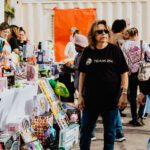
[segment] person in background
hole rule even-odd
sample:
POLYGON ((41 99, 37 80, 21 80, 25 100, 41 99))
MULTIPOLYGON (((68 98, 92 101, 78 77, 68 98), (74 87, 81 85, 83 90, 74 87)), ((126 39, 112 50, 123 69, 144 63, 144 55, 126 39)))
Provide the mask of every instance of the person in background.
POLYGON ((8 69, 10 69, 11 65, 11 59, 12 61, 11 52, 11 48, 7 40, 8 40, 9 35, 10 33, 10 29, 8 28, 10 28, 8 23, 4 22, 3 21, 0 25, 0 59, 1 57, 0 65, 2 70, 2 67, 7 70, 8 69))
POLYGON ((138 102, 142 105, 144 105, 146 101, 145 102, 146 98, 145 100, 146 95, 150 95, 150 79, 147 81, 140 81, 139 86, 140 84, 140 90, 141 90, 139 95, 137 97, 138 102))
POLYGON ((118 106, 122 109, 127 106, 127 99, 128 77, 128 67, 125 60, 123 53, 119 47, 109 43, 109 32, 107 24, 105 20, 96 20, 91 26, 88 36, 89 46, 85 48, 84 52, 83 52, 79 66, 80 75, 79 78, 79 102, 78 107, 82 110, 82 114, 80 136, 80 150, 90 150, 91 139, 91 135, 95 126, 95 124, 98 118, 99 114, 101 114, 103 120, 104 132, 104 150, 114 150, 114 145, 116 133, 116 126, 118 114, 118 106))
POLYGON ((59 81, 65 84, 69 91, 70 95, 70 97, 69 98, 65 98, 61 97, 61 100, 64 102, 74 102, 74 92, 75 94, 74 82, 73 78, 72 69, 70 69, 70 65, 72 65, 74 61, 75 57, 77 53, 75 49, 74 41, 74 37, 78 34, 79 34, 79 30, 78 29, 74 27, 71 32, 72 32, 72 35, 70 36, 70 40, 67 44, 65 50, 65 54, 66 58, 67 59, 63 60, 64 65, 61 68, 62 71, 60 75, 59 73, 59 81))
POLYGON ((110 41, 111 43, 116 45, 120 47, 121 49, 122 43, 123 42, 125 38, 127 25, 125 20, 123 19, 117 19, 113 22, 112 26, 112 30, 111 28, 112 32, 112 33, 110 37, 110 41))
POLYGON ((74 39, 75 36, 80 33, 78 29, 74 27, 74 29, 73 27, 71 31, 72 33, 71 37, 70 35, 70 40, 67 44, 65 48, 65 52, 64 50, 65 54, 66 58, 67 56, 66 61, 74 61, 76 54, 77 54, 75 50, 74 39))
POLYGON ((86 37, 83 35, 80 34, 76 35, 76 36, 74 40, 75 45, 75 49, 77 53, 77 54, 74 61, 74 67, 75 71, 74 80, 74 86, 76 90, 80 90, 78 89, 79 85, 79 75, 80 73, 78 69, 82 54, 86 46, 87 48, 88 44, 88 41, 86 37))
MULTIPOLYGON (((124 33, 126 29, 126 21, 122 19, 118 19, 114 21, 112 25, 111 33, 110 35, 109 42, 115 45, 120 47, 121 48, 122 43, 124 40, 124 33)), ((124 111, 119 109, 117 122, 116 127, 116 141, 118 142, 122 142, 126 140, 126 139, 123 132, 122 121, 121 116, 124 117, 127 115, 121 112, 124 111)))
POLYGON ((150 79, 147 81, 140 81, 139 86, 140 84, 140 91, 141 91, 139 95, 137 97, 138 102, 142 105, 146 105, 144 106, 146 107, 144 112, 146 113, 144 115, 143 113, 143 118, 146 119, 150 110, 149 103, 150 103, 150 79), (148 100, 149 102, 147 102, 148 100))
POLYGON ((17 73, 21 72, 20 59, 21 61, 20 56, 20 54, 18 42, 17 40, 19 32, 19 27, 15 25, 10 25, 10 30, 11 32, 9 42, 10 45, 12 50, 12 59, 14 66, 15 70, 17 71, 15 72, 19 72, 17 73))
POLYGON ((19 31, 19 27, 15 25, 10 25, 11 35, 10 36, 9 43, 11 47, 13 53, 14 52, 19 55, 19 47, 17 39, 18 37, 19 31))
POLYGON ((0 40, 4 42, 3 49, 4 49, 9 53, 11 53, 11 48, 7 40, 8 40, 10 33, 10 27, 8 23, 4 22, 3 21, 0 25, 0 40))
POLYGON ((23 46, 27 44, 26 35, 26 34, 25 30, 21 27, 19 29, 18 40, 17 41, 19 46, 19 50, 22 51, 23 51, 23 46))
POLYGON ((132 120, 128 123, 134 126, 140 126, 144 125, 142 118, 143 115, 144 105, 140 105, 140 107, 138 113, 137 112, 137 103, 136 99, 137 95, 137 90, 139 85, 138 74, 139 66, 141 61, 144 60, 144 54, 146 53, 149 59, 150 57, 150 48, 146 42, 138 39, 138 32, 137 28, 134 28, 134 27, 127 30, 129 34, 130 38, 130 39, 125 41, 122 46, 122 50, 126 59, 127 65, 128 63, 129 71, 129 99, 131 107, 131 110, 132 120))

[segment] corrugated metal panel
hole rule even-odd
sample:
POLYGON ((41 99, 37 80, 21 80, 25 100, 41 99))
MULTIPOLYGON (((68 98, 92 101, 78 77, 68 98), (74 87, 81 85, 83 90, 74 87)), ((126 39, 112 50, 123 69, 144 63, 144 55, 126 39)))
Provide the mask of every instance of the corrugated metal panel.
POLYGON ((0 0, 0 23, 4 21, 4 0, 0 0))
POLYGON ((150 13, 150 1, 148 0, 100 0, 84 0, 80 1, 76 0, 77 1, 65 0, 66 1, 61 0, 57 1, 57 0, 20 0, 18 4, 15 5, 16 9, 16 22, 17 24, 22 26, 26 29, 28 34, 30 34, 30 38, 32 42, 37 42, 41 40, 53 39, 53 8, 56 8, 55 7, 64 9, 71 8, 96 8, 97 12, 97 18, 99 19, 103 19, 107 20, 108 23, 111 27, 113 20, 123 18, 121 19, 126 19, 130 22, 131 26, 137 27, 139 30, 140 39, 141 38, 149 42, 150 44, 150 20, 148 16, 150 13))

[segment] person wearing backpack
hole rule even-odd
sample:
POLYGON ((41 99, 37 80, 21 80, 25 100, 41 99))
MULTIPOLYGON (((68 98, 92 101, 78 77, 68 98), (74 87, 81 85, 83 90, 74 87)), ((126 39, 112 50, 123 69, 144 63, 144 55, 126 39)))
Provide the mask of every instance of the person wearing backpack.
POLYGON ((140 62, 145 59, 144 58, 145 52, 150 59, 150 48, 146 42, 144 41, 138 40, 138 32, 137 28, 133 28, 135 27, 128 29, 127 33, 128 31, 130 38, 130 39, 125 41, 122 46, 122 49, 128 65, 129 69, 129 99, 131 107, 131 110, 132 120, 128 123, 134 126, 140 126, 144 125, 143 121, 142 120, 142 113, 144 109, 144 106, 142 105, 140 105, 139 111, 137 114, 137 101, 136 101, 138 86, 139 86, 138 73, 140 62))

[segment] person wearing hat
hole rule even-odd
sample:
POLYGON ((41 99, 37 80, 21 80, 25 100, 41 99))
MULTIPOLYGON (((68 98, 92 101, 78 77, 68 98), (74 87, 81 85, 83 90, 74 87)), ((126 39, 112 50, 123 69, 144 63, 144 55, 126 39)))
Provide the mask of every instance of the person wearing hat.
POLYGON ((89 46, 85 48, 80 61, 79 66, 80 75, 79 78, 79 100, 78 107, 82 110, 82 114, 80 134, 80 150, 90 150, 91 140, 91 135, 94 129, 96 122, 100 114, 102 117, 104 129, 104 150, 114 150, 114 145, 116 137, 116 127, 118 116, 119 108, 124 109, 127 105, 127 99, 128 77, 128 67, 122 51, 118 46, 109 43, 109 32, 107 24, 105 20, 96 20, 91 26, 88 35, 89 46))
POLYGON ((88 44, 88 41, 86 37, 83 35, 80 34, 76 35, 76 36, 74 40, 75 45, 75 49, 77 53, 77 54, 74 61, 75 71, 74 81, 74 85, 75 89, 77 89, 78 91, 79 81, 79 76, 80 72, 78 71, 79 63, 81 59, 82 54, 86 46, 87 48, 88 44))

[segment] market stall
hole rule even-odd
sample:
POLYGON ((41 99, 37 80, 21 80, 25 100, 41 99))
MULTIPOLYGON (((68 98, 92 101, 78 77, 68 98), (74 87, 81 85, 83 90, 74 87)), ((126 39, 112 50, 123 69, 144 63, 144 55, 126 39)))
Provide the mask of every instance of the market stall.
POLYGON ((79 128, 77 115, 74 113, 75 107, 66 107, 69 104, 62 104, 59 97, 62 96, 67 97, 69 96, 69 92, 63 83, 61 83, 57 80, 59 76, 59 68, 60 64, 54 62, 52 57, 54 56, 49 57, 48 52, 50 50, 37 49, 36 51, 31 45, 27 45, 23 47, 23 57, 22 61, 18 62, 19 65, 12 67, 10 62, 9 70, 3 66, 0 68, 2 69, 0 81, 0 150, 6 149, 10 150, 15 148, 23 150, 28 150, 33 149, 40 150, 44 149, 49 148, 53 150, 60 148, 67 150, 71 149, 74 144, 78 142, 78 138, 79 128), (71 108, 71 111, 67 112, 71 108))

